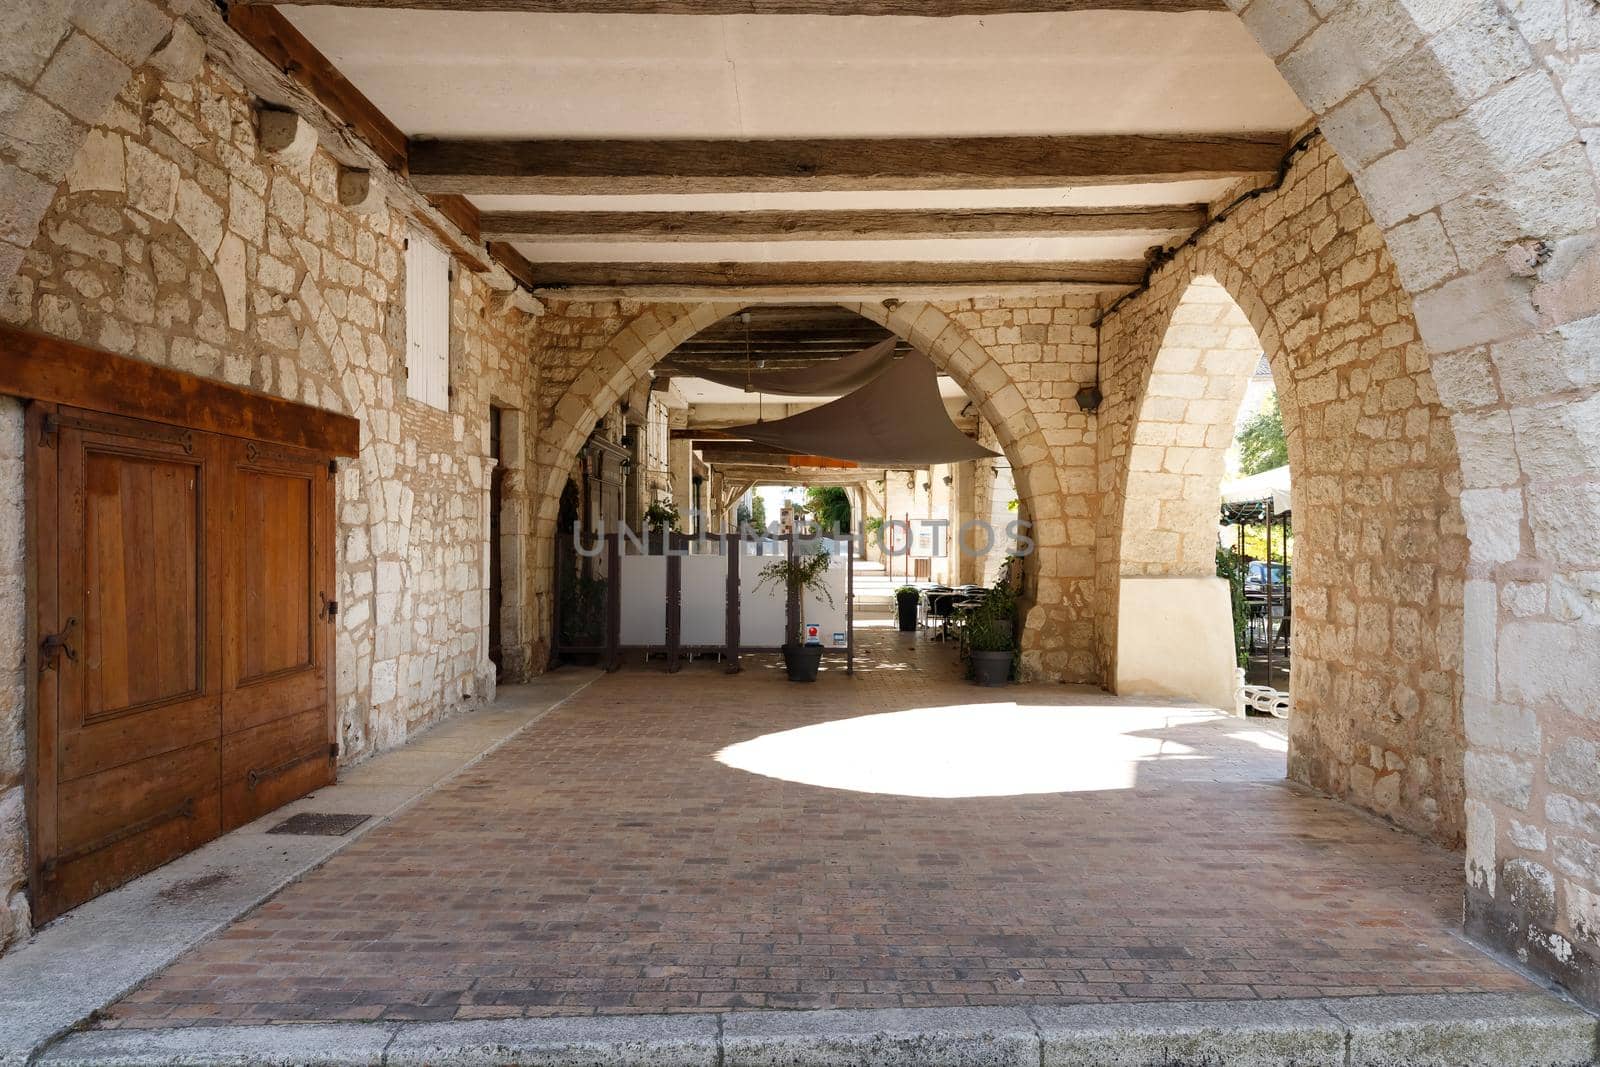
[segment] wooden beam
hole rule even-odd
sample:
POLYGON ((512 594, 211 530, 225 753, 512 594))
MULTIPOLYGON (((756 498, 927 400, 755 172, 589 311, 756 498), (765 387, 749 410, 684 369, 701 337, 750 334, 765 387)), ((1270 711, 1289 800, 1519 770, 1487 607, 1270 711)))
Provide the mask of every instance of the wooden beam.
POLYGON ((520 283, 531 290, 536 285, 535 274, 531 263, 513 246, 504 242, 492 241, 487 244, 488 252, 520 283))
POLYGON ((711 15, 788 14, 940 17, 1106 10, 1163 13, 1228 10, 1223 0, 620 0, 233 0, 233 6, 268 4, 314 4, 338 7, 361 7, 394 10, 406 9, 583 14, 688 14, 711 15))
POLYGON ((482 230, 489 239, 511 241, 543 240, 568 242, 645 241, 689 242, 812 241, 878 238, 899 239, 946 239, 988 237, 1030 238, 1082 234, 1102 236, 1190 233, 1206 221, 1205 209, 1197 206, 967 210, 892 210, 684 212, 492 212, 482 215, 482 230))
POLYGON ((785 305, 800 302, 829 301, 848 303, 893 301, 944 301, 976 298, 1019 299, 1078 296, 1102 297, 1131 290, 1135 284, 1056 282, 1002 283, 980 281, 946 284, 822 283, 806 285, 756 285, 648 284, 613 286, 596 285, 534 288, 534 296, 549 303, 635 301, 649 303, 719 302, 747 305, 785 305))
POLYGON ((496 194, 607 194, 862 190, 984 189, 1178 181, 1274 175, 1287 146, 1283 133, 1245 134, 1013 136, 1009 137, 783 140, 444 140, 414 141, 411 146, 411 177, 427 193, 496 194))
POLYGON ((288 77, 299 84, 373 149, 390 169, 404 174, 407 165, 408 143, 405 135, 279 12, 270 8, 233 5, 227 9, 227 24, 241 37, 288 77))
POLYGON ((464 235, 476 242, 482 240, 480 213, 476 206, 464 196, 449 194, 429 196, 428 201, 464 235))
MULTIPOLYGON (((402 178, 408 171, 410 148, 408 137, 279 12, 267 6, 232 5, 225 8, 226 25, 250 48, 344 127, 343 131, 375 155, 387 169, 402 178)), ((425 198, 434 212, 417 209, 422 198, 402 180, 386 183, 405 190, 401 203, 412 208, 412 217, 435 234, 472 272, 491 270, 493 260, 499 260, 515 278, 526 260, 510 246, 500 245, 500 254, 480 247, 479 209, 463 196, 442 193, 425 198)), ((304 114, 305 108, 290 100, 291 110, 304 114)))
POLYGON ((304 448, 339 456, 356 456, 360 447, 360 421, 344 414, 320 409, 58 339, 0 324, 0 393, 186 428, 304 448))
POLYGON ((845 283, 872 286, 943 284, 1030 283, 1135 285, 1142 279, 1146 265, 1141 261, 1059 261, 1037 262, 997 261, 963 262, 910 261, 902 262, 846 261, 730 263, 539 263, 531 268, 537 288, 573 286, 625 287, 655 285, 689 285, 732 287, 845 283))

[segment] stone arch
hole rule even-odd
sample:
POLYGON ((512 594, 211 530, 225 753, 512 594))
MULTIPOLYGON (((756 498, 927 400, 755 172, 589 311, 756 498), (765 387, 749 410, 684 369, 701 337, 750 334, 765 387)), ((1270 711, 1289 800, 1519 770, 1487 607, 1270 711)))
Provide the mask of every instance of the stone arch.
POLYGON ((20 98, 0 112, 0 161, 13 167, 1 190, 7 208, 0 220, 0 289, 8 286, 20 267, 61 182, 65 179, 90 127, 98 121, 138 67, 154 58, 179 75, 198 66, 204 51, 195 32, 177 22, 167 0, 106 0, 102 2, 58 5, 27 5, 9 27, 0 49, 0 66, 19 88, 20 98))
MULTIPOLYGON (((1461 711, 1461 589, 1466 551, 1459 503, 1462 468, 1448 414, 1437 398, 1407 299, 1377 230, 1355 198, 1350 179, 1326 142, 1314 141, 1289 169, 1283 190, 1246 205, 1156 272, 1150 287, 1107 316, 1101 337, 1107 354, 1108 403, 1102 414, 1102 588, 1108 609, 1101 626, 1105 657, 1116 665, 1115 638, 1127 607, 1120 599, 1127 574, 1154 573, 1202 580, 1204 551, 1180 561, 1175 538, 1143 539, 1133 527, 1148 515, 1141 484, 1154 452, 1141 449, 1141 416, 1161 407, 1173 353, 1167 337, 1186 328, 1186 300, 1197 280, 1231 296, 1238 310, 1224 308, 1224 320, 1253 330, 1269 360, 1284 416, 1297 503, 1290 775, 1449 844, 1461 841, 1464 732, 1461 711)), ((1199 530, 1203 503, 1177 508, 1199 530)), ((1205 489, 1215 510, 1215 482, 1205 489)))
POLYGON ((1153 356, 1145 362, 1130 438, 1119 472, 1122 488, 1113 596, 1116 606, 1115 630, 1106 636, 1110 658, 1107 674, 1118 694, 1176 696, 1231 708, 1234 688, 1231 607, 1226 581, 1216 577, 1218 503, 1226 455, 1251 373, 1265 351, 1257 330, 1225 286, 1208 274, 1196 274, 1154 315, 1153 356))
POLYGON ((1576 5, 1416 4, 1401 0, 1310 5, 1263 0, 1228 0, 1308 108, 1351 173, 1399 271, 1442 405, 1449 412, 1461 465, 1460 507, 1470 545, 1461 598, 1461 633, 1447 653, 1461 668, 1461 711, 1470 741, 1465 757, 1466 924, 1468 932, 1517 955, 1591 1003, 1600 1003, 1600 885, 1592 860, 1600 839, 1594 823, 1559 814, 1578 810, 1569 761, 1593 762, 1592 694, 1600 684, 1600 613, 1592 609, 1600 541, 1600 452, 1593 448, 1600 340, 1600 158, 1584 130, 1600 121, 1594 85, 1600 50, 1592 13, 1576 5))
MULTIPOLYGON (((1020 500, 1038 546, 1028 568, 1031 589, 1022 639, 1024 669, 1037 673, 1044 667, 1044 653, 1062 639, 1052 581, 1063 569, 1058 559, 1065 537, 1060 476, 1036 415, 1005 369, 942 308, 927 303, 841 303, 845 307, 883 326, 917 347, 967 392, 991 426, 1015 473, 1020 500)), ((637 314, 594 355, 553 406, 536 445, 545 479, 534 505, 534 542, 539 574, 554 566, 555 519, 561 492, 582 443, 598 418, 640 381, 650 368, 680 343, 745 305, 719 302, 686 307, 652 308, 637 314)))
POLYGON ((1120 572, 1123 576, 1150 575, 1212 576, 1215 572, 1217 502, 1225 454, 1232 441, 1236 414, 1243 400, 1249 376, 1265 350, 1251 322, 1224 286, 1208 275, 1197 275, 1184 289, 1172 309, 1145 383, 1126 465, 1121 517, 1120 572))

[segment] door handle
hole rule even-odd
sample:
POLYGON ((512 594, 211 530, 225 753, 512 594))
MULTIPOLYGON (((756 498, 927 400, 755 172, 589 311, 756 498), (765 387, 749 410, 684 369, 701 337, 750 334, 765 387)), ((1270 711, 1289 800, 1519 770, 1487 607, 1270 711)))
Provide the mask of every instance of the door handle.
POLYGON ((64 654, 71 661, 76 661, 76 652, 67 642, 67 636, 78 622, 75 617, 69 617, 62 630, 48 635, 40 640, 40 672, 51 669, 56 669, 59 665, 59 657, 64 654))

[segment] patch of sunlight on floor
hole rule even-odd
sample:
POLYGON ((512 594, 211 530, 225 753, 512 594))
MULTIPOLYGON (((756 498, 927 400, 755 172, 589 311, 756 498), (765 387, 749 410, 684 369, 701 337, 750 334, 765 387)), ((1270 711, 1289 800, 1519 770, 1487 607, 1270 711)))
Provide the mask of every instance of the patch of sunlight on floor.
POLYGON ((1155 735, 1161 731, 1217 718, 1216 713, 1133 707, 1059 707, 1021 706, 1007 702, 920 708, 831 721, 762 736, 726 747, 713 757, 726 766, 775 779, 854 792, 946 799, 1130 789, 1136 784, 1138 764, 1155 759, 1207 759, 1188 746, 1155 735))
POLYGON ((1230 738, 1254 744, 1268 751, 1287 753, 1288 749, 1288 738, 1284 735, 1264 730, 1247 729, 1230 732, 1226 735, 1230 738))

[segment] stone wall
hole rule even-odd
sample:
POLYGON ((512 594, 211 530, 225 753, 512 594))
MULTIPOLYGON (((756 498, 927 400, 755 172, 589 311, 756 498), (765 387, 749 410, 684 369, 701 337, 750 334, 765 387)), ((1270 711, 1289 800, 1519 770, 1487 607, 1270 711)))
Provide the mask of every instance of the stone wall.
POLYGON ((1290 721, 1290 775, 1454 847, 1462 840, 1461 595, 1467 545, 1459 508, 1460 470, 1448 417, 1437 399, 1409 306, 1379 233, 1342 165, 1325 142, 1315 138, 1295 161, 1281 189, 1246 203, 1155 273, 1152 286, 1109 314, 1103 333, 1107 400, 1101 414, 1101 636, 1107 661, 1113 661, 1117 584, 1121 575, 1214 575, 1218 490, 1236 413, 1260 351, 1268 355, 1283 411, 1294 483, 1293 710, 1290 721))
MULTIPOLYGON (((453 395, 449 412, 407 400, 404 363, 404 255, 407 220, 383 207, 362 214, 340 207, 335 161, 319 150, 298 159, 270 159, 258 149, 251 98, 216 68, 170 82, 154 66, 137 70, 114 100, 102 104, 0 306, 4 320, 78 342, 355 416, 363 424, 360 456, 342 462, 337 486, 339 635, 336 689, 342 758, 347 762, 404 741, 411 732, 453 711, 493 697, 485 640, 488 407, 491 401, 517 409, 531 407, 524 368, 527 319, 470 272, 458 269, 453 289, 453 395)), ((20 671, 25 600, 19 571, 22 501, 20 404, 0 400, 0 642, 0 901, 0 947, 25 929, 23 807, 20 787, 25 692, 20 671)))

